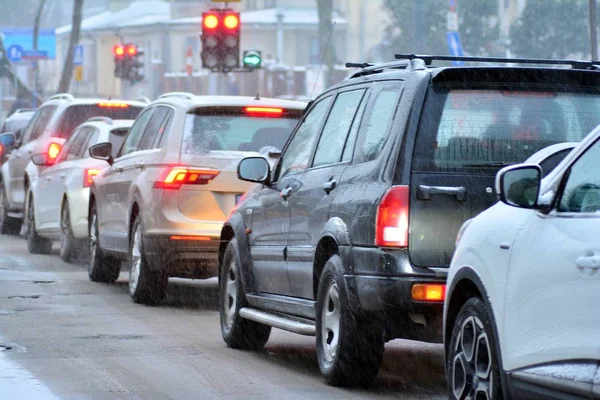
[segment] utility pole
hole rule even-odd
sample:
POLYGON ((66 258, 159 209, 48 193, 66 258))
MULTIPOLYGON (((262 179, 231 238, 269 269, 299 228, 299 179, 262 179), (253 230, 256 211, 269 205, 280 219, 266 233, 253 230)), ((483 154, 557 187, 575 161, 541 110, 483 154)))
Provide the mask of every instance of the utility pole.
POLYGON ((282 9, 278 8, 276 13, 277 21, 277 51, 278 65, 283 65, 283 47, 284 37, 283 24, 284 14, 282 9))
POLYGON ((597 20, 597 7, 596 0, 589 0, 590 29, 591 49, 591 56, 592 60, 598 60, 598 43, 597 20))

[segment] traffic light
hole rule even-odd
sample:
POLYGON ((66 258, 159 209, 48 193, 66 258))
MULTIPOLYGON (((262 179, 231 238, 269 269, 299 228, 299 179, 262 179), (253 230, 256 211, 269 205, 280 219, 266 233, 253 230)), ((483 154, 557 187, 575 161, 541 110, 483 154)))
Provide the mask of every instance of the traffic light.
POLYGON ((123 78, 124 74, 125 51, 125 46, 118 44, 113 47, 113 52, 115 64, 115 68, 114 73, 116 78, 123 78))
POLYGON ((240 37, 240 14, 228 9, 216 9, 202 14, 202 38, 201 36, 202 47, 201 58, 203 67, 215 71, 226 71, 239 67, 240 37))
POLYGON ((243 53, 243 66, 246 68, 257 69, 261 68, 262 60, 262 55, 261 51, 255 50, 245 50, 243 53))

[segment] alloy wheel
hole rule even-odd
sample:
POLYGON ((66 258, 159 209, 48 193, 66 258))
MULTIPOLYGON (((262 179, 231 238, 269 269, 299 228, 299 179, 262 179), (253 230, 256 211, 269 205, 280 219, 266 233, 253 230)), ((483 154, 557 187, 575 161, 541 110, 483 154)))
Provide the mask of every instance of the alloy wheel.
POLYGON ((477 400, 492 399, 493 382, 492 363, 492 353, 490 347, 490 343, 482 322, 477 316, 470 316, 463 323, 453 351, 451 382, 453 395, 455 399, 470 399, 477 400))
POLYGON ((338 284, 331 280, 327 292, 321 315, 322 321, 322 335, 321 333, 322 346, 327 362, 331 363, 335 358, 337 354, 339 339, 341 313, 339 293, 338 284))
POLYGON ((229 265, 229 269, 227 272, 227 277, 224 304, 226 313, 225 324, 228 330, 233 326, 233 320, 236 312, 238 292, 237 284, 238 277, 237 270, 237 266, 236 262, 232 260, 229 265))
POLYGON ((129 284, 130 294, 133 295, 135 294, 139 281, 141 270, 142 256, 141 231, 138 224, 137 226, 136 224, 135 229, 133 236, 133 241, 131 251, 131 264, 130 269, 129 284))

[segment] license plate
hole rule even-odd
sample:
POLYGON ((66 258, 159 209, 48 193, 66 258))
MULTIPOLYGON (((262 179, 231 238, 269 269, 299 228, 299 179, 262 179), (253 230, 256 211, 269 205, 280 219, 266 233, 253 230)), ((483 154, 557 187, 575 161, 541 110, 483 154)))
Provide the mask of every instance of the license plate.
POLYGON ((238 204, 242 196, 242 194, 236 194, 235 197, 235 204, 238 204))

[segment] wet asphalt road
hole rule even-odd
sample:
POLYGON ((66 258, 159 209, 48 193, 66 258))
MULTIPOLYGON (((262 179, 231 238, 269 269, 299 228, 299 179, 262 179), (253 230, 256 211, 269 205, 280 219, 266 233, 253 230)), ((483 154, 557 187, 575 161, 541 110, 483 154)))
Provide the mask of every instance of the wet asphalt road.
POLYGON ((442 346, 397 340, 387 344, 382 368, 373 389, 349 390, 326 386, 320 377, 313 339, 274 329, 263 352, 243 352, 227 348, 220 337, 216 280, 202 281, 171 279, 167 297, 161 306, 151 307, 134 304, 127 291, 128 271, 124 270, 116 284, 106 285, 89 282, 84 265, 64 264, 55 251, 53 256, 29 255, 24 239, 1 235, 0 240, 0 399, 329 399, 443 399, 446 392, 442 346))

